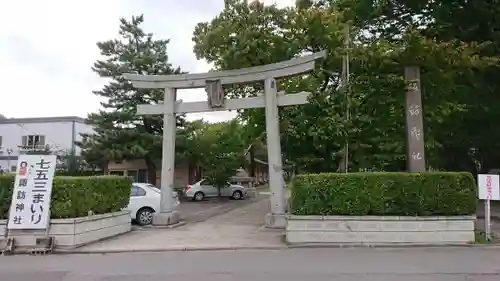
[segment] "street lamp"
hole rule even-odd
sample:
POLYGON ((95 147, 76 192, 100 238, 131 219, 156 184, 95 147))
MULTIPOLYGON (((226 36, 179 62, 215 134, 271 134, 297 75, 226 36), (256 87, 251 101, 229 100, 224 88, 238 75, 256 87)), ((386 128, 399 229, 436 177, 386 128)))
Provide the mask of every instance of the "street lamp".
POLYGON ((8 163, 7 161, 8 169, 7 167, 8 172, 12 172, 11 169, 11 155, 13 152, 13 151, 10 147, 8 150, 7 148, 8 160, 7 158, 8 163))

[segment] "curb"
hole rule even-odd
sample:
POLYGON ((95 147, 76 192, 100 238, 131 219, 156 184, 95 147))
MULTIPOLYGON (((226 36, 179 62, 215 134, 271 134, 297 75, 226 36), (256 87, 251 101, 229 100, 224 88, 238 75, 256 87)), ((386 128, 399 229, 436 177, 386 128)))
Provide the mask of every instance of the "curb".
POLYGON ((217 251, 246 251, 259 250, 272 251, 298 249, 354 249, 358 248, 365 249, 388 249, 433 248, 449 248, 447 249, 459 248, 500 249, 500 244, 475 244, 453 245, 350 245, 328 244, 316 244, 277 245, 275 246, 231 246, 227 247, 223 246, 217 247, 194 247, 172 248, 144 249, 115 249, 107 250, 103 249, 89 250, 54 250, 52 254, 59 254, 63 255, 68 254, 72 254, 76 255, 81 254, 108 254, 131 253, 149 253, 172 252, 194 252, 217 251))
POLYGON ((173 229, 184 226, 188 223, 187 222, 183 220, 180 221, 174 224, 163 226, 155 226, 151 225, 145 226, 140 226, 135 229, 132 229, 131 232, 134 231, 142 231, 150 229, 173 229))
MULTIPOLYGON (((89 250, 66 250, 62 249, 56 250, 46 254, 65 255, 102 255, 109 254, 132 253, 151 253, 174 252, 198 252, 221 251, 253 251, 257 250, 268 251, 289 250, 296 249, 379 249, 411 249, 420 248, 424 249, 443 248, 452 249, 465 248, 488 249, 500 249, 500 244, 476 244, 454 245, 350 245, 328 244, 318 244, 313 244, 282 245, 270 246, 254 246, 214 247, 194 247, 172 248, 144 249, 115 249, 107 250, 103 249, 89 250)), ((29 255, 30 253, 26 252, 8 253, 9 256, 14 255, 29 255)))
POLYGON ((53 254, 60 254, 64 255, 69 254, 106 254, 129 253, 147 253, 170 252, 178 252, 211 251, 232 251, 255 250, 284 250, 290 248, 286 246, 240 246, 238 247, 195 247, 173 248, 144 249, 122 249, 102 250, 98 249, 94 250, 54 250, 53 254))
POLYGON ((483 248, 487 249, 495 248, 500 248, 500 244, 496 243, 486 244, 453 244, 445 245, 447 244, 439 245, 423 245, 425 244, 417 245, 419 244, 411 245, 353 245, 331 244, 323 244, 315 243, 313 244, 304 244, 288 245, 287 248, 292 249, 304 249, 311 248, 309 249, 328 248, 354 248, 371 248, 375 249, 379 248, 386 249, 400 249, 423 248, 483 248))

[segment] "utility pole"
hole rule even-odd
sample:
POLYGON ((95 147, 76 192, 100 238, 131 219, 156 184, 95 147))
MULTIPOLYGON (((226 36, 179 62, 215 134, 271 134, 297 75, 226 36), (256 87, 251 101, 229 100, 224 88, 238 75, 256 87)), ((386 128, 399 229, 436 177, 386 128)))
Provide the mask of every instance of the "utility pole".
MULTIPOLYGON (((349 64, 350 66, 350 60, 349 55, 346 50, 346 54, 343 57, 342 62, 341 85, 345 92, 346 110, 346 124, 350 118, 350 96, 349 98, 350 90, 349 83, 350 69, 349 64)), ((344 146, 344 150, 343 157, 339 166, 339 170, 346 173, 348 172, 349 154, 349 144, 346 136, 346 138, 344 146)), ((344 45, 347 51, 350 45, 350 35, 349 26, 347 26, 345 32, 344 45)))
POLYGON ((11 155, 13 152, 14 151, 10 148, 8 148, 7 151, 8 156, 7 163, 7 167, 8 165, 7 170, 8 172, 12 172, 11 163, 11 155))

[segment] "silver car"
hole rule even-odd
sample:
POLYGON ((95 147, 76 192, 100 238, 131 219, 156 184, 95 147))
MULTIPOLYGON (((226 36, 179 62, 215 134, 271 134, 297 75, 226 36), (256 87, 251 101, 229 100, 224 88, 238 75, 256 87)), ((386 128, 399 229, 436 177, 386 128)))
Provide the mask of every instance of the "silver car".
MULTIPOLYGON (((187 185, 184 191, 185 196, 190 199, 197 201, 201 201, 206 198, 213 197, 218 197, 218 188, 211 183, 207 180, 202 180, 191 185, 187 185)), ((239 200, 243 199, 247 196, 245 188, 241 185, 237 185, 227 182, 225 187, 221 189, 221 195, 224 197, 229 197, 235 200, 239 200)))

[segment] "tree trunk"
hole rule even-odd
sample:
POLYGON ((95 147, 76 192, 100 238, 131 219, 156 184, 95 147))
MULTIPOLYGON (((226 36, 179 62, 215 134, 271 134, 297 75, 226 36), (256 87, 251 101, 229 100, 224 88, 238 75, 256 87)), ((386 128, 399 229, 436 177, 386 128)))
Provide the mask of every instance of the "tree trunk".
POLYGON ((189 161, 189 183, 191 184, 197 182, 201 180, 201 168, 197 163, 189 161))
POLYGON ((339 160, 337 171, 341 173, 345 173, 346 172, 346 168, 345 159, 346 161, 345 152, 345 148, 342 153, 342 155, 340 161, 339 160))
POLYGON ((105 176, 106 175, 109 173, 109 161, 107 159, 103 159, 101 163, 100 164, 101 168, 105 176))
POLYGON ((197 165, 196 172, 197 170, 196 177, 196 182, 201 181, 202 177, 202 168, 198 163, 197 165))
POLYGON ((188 161, 188 184, 189 184, 193 183, 194 179, 195 179, 196 175, 195 167, 191 161, 188 161))
POLYGON ((250 159, 249 170, 249 176, 255 178, 256 163, 255 162, 255 149, 253 145, 250 147, 249 154, 250 159))

